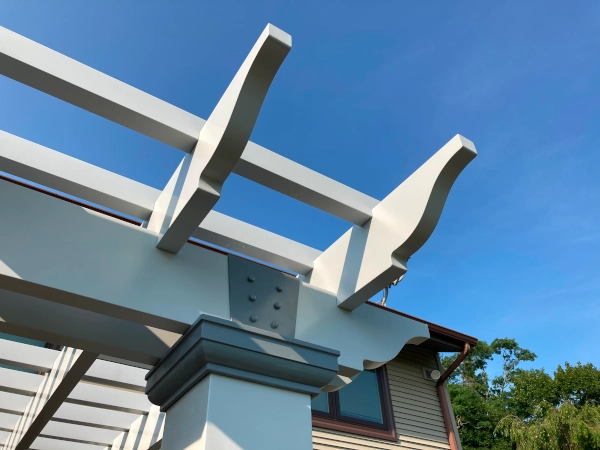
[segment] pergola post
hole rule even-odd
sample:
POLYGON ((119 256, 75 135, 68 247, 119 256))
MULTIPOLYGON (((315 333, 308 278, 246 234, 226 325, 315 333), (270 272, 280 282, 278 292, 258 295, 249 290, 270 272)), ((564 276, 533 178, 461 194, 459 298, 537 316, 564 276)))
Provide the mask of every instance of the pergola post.
POLYGON ((235 450, 239 449, 252 450, 309 450, 312 444, 311 429, 311 395, 319 394, 322 387, 328 384, 337 373, 339 352, 261 329, 209 316, 202 316, 148 374, 146 392, 150 401, 160 406, 166 417, 162 448, 166 450, 205 450, 212 449, 235 450))
POLYGON ((311 450, 312 446, 310 397, 309 395, 219 375, 211 374, 195 386, 167 411, 162 446, 163 450, 207 450, 212 449, 235 450, 241 449, 250 450, 311 450))

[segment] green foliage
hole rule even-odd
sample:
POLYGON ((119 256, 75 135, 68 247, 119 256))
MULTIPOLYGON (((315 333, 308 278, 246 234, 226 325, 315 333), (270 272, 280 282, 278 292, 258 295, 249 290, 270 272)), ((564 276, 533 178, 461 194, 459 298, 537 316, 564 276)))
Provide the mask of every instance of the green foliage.
POLYGON ((575 367, 565 362, 565 369, 559 366, 555 372, 554 377, 557 387, 558 392, 562 400, 572 402, 577 406, 581 406, 589 403, 596 404, 600 404, 600 371, 590 363, 584 366, 579 361, 575 367))
MULTIPOLYGON (((475 347, 449 381, 448 387, 462 444, 464 450, 486 449, 495 450, 543 450, 600 449, 600 370, 591 364, 564 365, 557 368, 553 377, 541 369, 523 370, 520 366, 523 361, 535 361, 536 354, 520 346, 513 338, 494 339, 490 345, 482 341, 475 347), (490 379, 488 375, 489 366, 494 363, 500 365, 500 375, 490 379)), ((453 355, 442 359, 443 367, 448 367, 458 355, 453 355)))
POLYGON ((459 432, 462 445, 464 450, 487 449, 501 450, 511 448, 507 440, 502 438, 499 439, 495 437, 494 432, 497 424, 501 418, 499 412, 493 403, 487 400, 478 392, 470 386, 458 384, 449 384, 448 386, 457 425, 459 432))
POLYGON ((536 418, 543 409, 546 404, 553 406, 559 404, 559 398, 554 380, 541 369, 526 370, 528 371, 521 370, 517 371, 512 376, 513 387, 510 393, 508 402, 509 410, 518 417, 523 418, 536 418))
POLYGON ((600 407, 596 405, 584 405, 579 409, 570 402, 566 402, 556 408, 548 404, 538 418, 526 421, 514 416, 507 416, 498 423, 497 432, 506 437, 515 445, 518 450, 596 450, 600 448, 600 407))
POLYGON ((507 338, 500 339, 496 338, 492 343, 490 347, 495 355, 500 355, 502 359, 502 375, 494 378, 492 381, 492 389, 497 395, 505 392, 512 382, 512 377, 518 365, 524 361, 535 361, 536 355, 529 350, 521 348, 515 340, 507 338))

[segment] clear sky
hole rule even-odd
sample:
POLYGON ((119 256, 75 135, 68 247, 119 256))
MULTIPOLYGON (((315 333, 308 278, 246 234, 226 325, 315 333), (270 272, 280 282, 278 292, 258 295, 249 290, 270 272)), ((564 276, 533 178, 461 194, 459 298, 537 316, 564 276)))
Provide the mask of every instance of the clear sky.
MULTIPOLYGON (((521 2, 441 1, 188 1, 60 1, 0 0, 0 24, 206 119, 253 44, 269 21, 293 36, 293 47, 272 85, 252 136, 254 141, 381 200, 458 132, 475 142, 480 156, 458 177, 433 238, 411 259, 406 279, 391 291, 389 306, 489 341, 496 337, 513 337, 540 356, 535 364, 552 370, 563 361, 600 363, 600 172, 600 3, 593 1, 567 2, 550 0, 521 2)), ((161 189, 182 157, 181 152, 0 76, 0 125, 1 129, 161 189)), ((217 210, 323 250, 349 227, 346 223, 233 175, 228 181, 217 210)))

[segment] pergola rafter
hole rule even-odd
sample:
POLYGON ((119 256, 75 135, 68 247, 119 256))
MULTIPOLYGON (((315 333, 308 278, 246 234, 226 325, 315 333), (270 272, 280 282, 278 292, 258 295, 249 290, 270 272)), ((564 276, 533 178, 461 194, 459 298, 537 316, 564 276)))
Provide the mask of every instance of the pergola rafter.
POLYGON ((77 443, 94 446, 110 447, 121 439, 130 442, 126 448, 142 450, 160 441, 165 416, 154 406, 150 405, 144 394, 146 370, 126 365, 98 359, 92 354, 87 354, 72 348, 66 348, 59 352, 12 341, 0 340, 0 361, 12 368, 0 368, 0 393, 9 393, 11 401, 3 402, 4 409, 0 414, 0 430, 10 435, 5 440, 5 449, 15 449, 30 448, 44 450, 54 443, 77 443), (42 369, 48 374, 42 375, 14 370, 13 367, 23 369, 42 369), (36 366, 31 361, 38 361, 36 366))

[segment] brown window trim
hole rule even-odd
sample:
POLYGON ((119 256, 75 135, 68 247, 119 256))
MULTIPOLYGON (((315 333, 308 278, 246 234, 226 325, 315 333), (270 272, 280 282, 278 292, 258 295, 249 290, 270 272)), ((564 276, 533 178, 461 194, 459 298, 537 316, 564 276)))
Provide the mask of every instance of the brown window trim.
POLYGON ((380 395, 382 402, 382 413, 385 424, 377 424, 358 419, 344 417, 339 415, 339 398, 337 393, 332 393, 328 395, 329 407, 329 413, 325 413, 320 411, 312 411, 312 423, 313 427, 328 429, 385 440, 394 441, 398 440, 395 423, 386 365, 376 369, 380 395))

